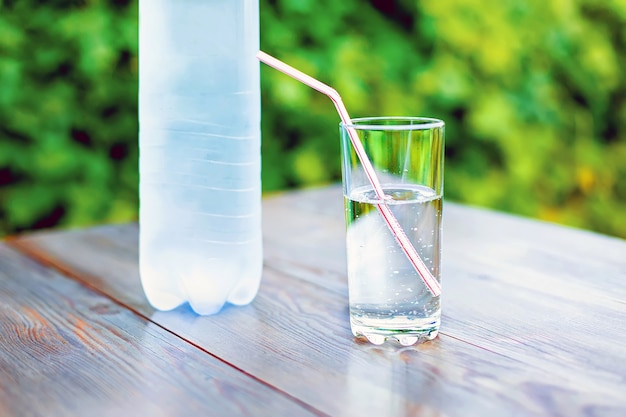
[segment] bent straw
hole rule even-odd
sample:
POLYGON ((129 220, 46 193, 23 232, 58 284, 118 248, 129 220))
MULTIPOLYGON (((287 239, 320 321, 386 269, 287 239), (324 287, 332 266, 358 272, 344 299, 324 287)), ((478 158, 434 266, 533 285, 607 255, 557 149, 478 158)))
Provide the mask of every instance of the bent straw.
POLYGON ((324 94, 332 100, 349 135, 353 147, 362 165, 379 201, 376 205, 381 215, 398 243, 407 256, 409 260, 420 276, 428 289, 435 297, 441 295, 441 286, 424 263, 408 238, 386 202, 386 197, 371 163, 364 149, 356 131, 351 125, 351 120, 340 96, 335 89, 309 76, 260 50, 256 57, 261 61, 270 66, 324 94))

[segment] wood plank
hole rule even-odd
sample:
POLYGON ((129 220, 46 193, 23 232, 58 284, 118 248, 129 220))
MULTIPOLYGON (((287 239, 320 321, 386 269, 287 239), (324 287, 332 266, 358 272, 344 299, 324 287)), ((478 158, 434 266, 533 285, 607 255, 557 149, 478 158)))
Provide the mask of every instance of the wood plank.
MULTIPOLYGON (((446 203, 444 215, 443 306, 442 332, 512 358, 541 366, 557 357, 571 372, 579 370, 581 379, 589 372, 626 375, 626 329, 623 325, 626 318, 626 241, 579 230, 490 211, 446 203)), ((272 264, 288 272, 290 265, 280 258, 292 258, 295 251, 305 246, 307 252, 313 252, 316 246, 323 248, 324 257, 334 253, 338 254, 322 275, 299 272, 300 276, 314 275, 320 281, 329 289, 341 287, 341 294, 345 293, 345 257, 343 224, 340 190, 326 189, 319 193, 336 193, 336 197, 293 194, 267 204, 273 217, 269 224, 286 224, 290 210, 296 211, 313 224, 294 225, 294 235, 306 237, 305 242, 286 242, 271 247, 272 264), (314 212, 324 215, 324 224, 315 224, 314 212), (331 202, 318 209, 323 200, 331 202), (343 265, 338 265, 337 258, 343 259, 343 265)), ((298 264, 301 270, 314 271, 323 260, 300 257, 298 264)))
POLYGON ((225 309, 219 316, 198 317, 185 308, 169 313, 156 312, 148 306, 140 290, 136 261, 136 226, 104 227, 90 230, 29 236, 15 242, 21 249, 62 267, 160 324, 227 361, 328 414, 374 412, 397 416, 416 410, 454 415, 467 414, 467 410, 483 415, 582 415, 600 413, 620 415, 626 413, 624 394, 624 330, 616 321, 625 316, 619 289, 609 292, 608 285, 619 281, 625 270, 618 255, 626 247, 623 241, 447 203, 445 211, 443 333, 437 341, 413 348, 376 347, 355 342, 349 334, 341 194, 337 187, 328 189, 293 193, 264 201, 265 270, 260 294, 250 307, 225 309), (563 273, 546 263, 570 258, 582 241, 593 260, 573 259, 576 266, 563 273), (602 260, 600 275, 588 289, 580 272, 597 266, 597 258, 602 260), (530 249, 543 254, 545 262, 524 262, 530 249), (563 287, 558 293, 548 290, 563 287))
POLYGON ((314 415, 319 414, 266 385, 246 375, 104 297, 97 294, 20 254, 0 243, 0 416, 48 416, 77 415, 106 416, 135 414, 157 416, 186 415, 314 415))

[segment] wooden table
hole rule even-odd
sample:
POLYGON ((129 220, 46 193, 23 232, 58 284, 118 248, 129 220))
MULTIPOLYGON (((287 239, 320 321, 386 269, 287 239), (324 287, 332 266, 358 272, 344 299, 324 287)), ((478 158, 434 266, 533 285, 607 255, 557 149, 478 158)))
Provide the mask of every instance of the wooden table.
POLYGON ((186 306, 171 312, 157 312, 149 306, 142 292, 137 267, 137 224, 113 225, 73 231, 46 231, 0 242, 0 416, 125 416, 217 416, 240 415, 296 416, 305 415, 361 416, 417 415, 422 416, 626 416, 626 241, 531 220, 448 203, 444 207, 443 327, 437 340, 408 348, 391 345, 376 346, 353 339, 349 329, 343 217, 341 189, 334 187, 274 195, 264 200, 264 273, 260 292, 251 306, 226 308, 217 316, 199 317, 186 306))

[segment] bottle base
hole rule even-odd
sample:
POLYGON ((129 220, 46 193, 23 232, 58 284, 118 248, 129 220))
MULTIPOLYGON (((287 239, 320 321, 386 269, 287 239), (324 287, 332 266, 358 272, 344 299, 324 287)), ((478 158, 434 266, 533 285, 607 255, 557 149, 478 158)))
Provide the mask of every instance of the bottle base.
POLYGON ((164 293, 159 293, 155 294, 153 293, 149 296, 146 294, 149 304, 156 309, 162 311, 167 311, 172 310, 183 304, 186 301, 181 299, 170 294, 164 293))

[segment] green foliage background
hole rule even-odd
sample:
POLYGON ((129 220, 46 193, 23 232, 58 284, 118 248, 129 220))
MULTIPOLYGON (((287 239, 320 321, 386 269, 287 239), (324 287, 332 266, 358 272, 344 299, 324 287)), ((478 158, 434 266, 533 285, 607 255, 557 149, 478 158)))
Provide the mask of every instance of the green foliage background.
MULTIPOLYGON (((445 198, 626 237, 626 105, 626 0, 562 0, 439 0, 435 1, 381 0, 261 0, 261 48, 338 89, 352 117, 379 115, 421 115, 442 118, 447 122, 445 198)), ((133 220, 137 217, 137 0, 61 0, 42 2, 31 0, 0 0, 0 236, 41 227, 64 227, 133 220)), ((337 113, 326 97, 267 67, 263 67, 263 188, 267 191, 337 182, 340 177, 337 113)))

